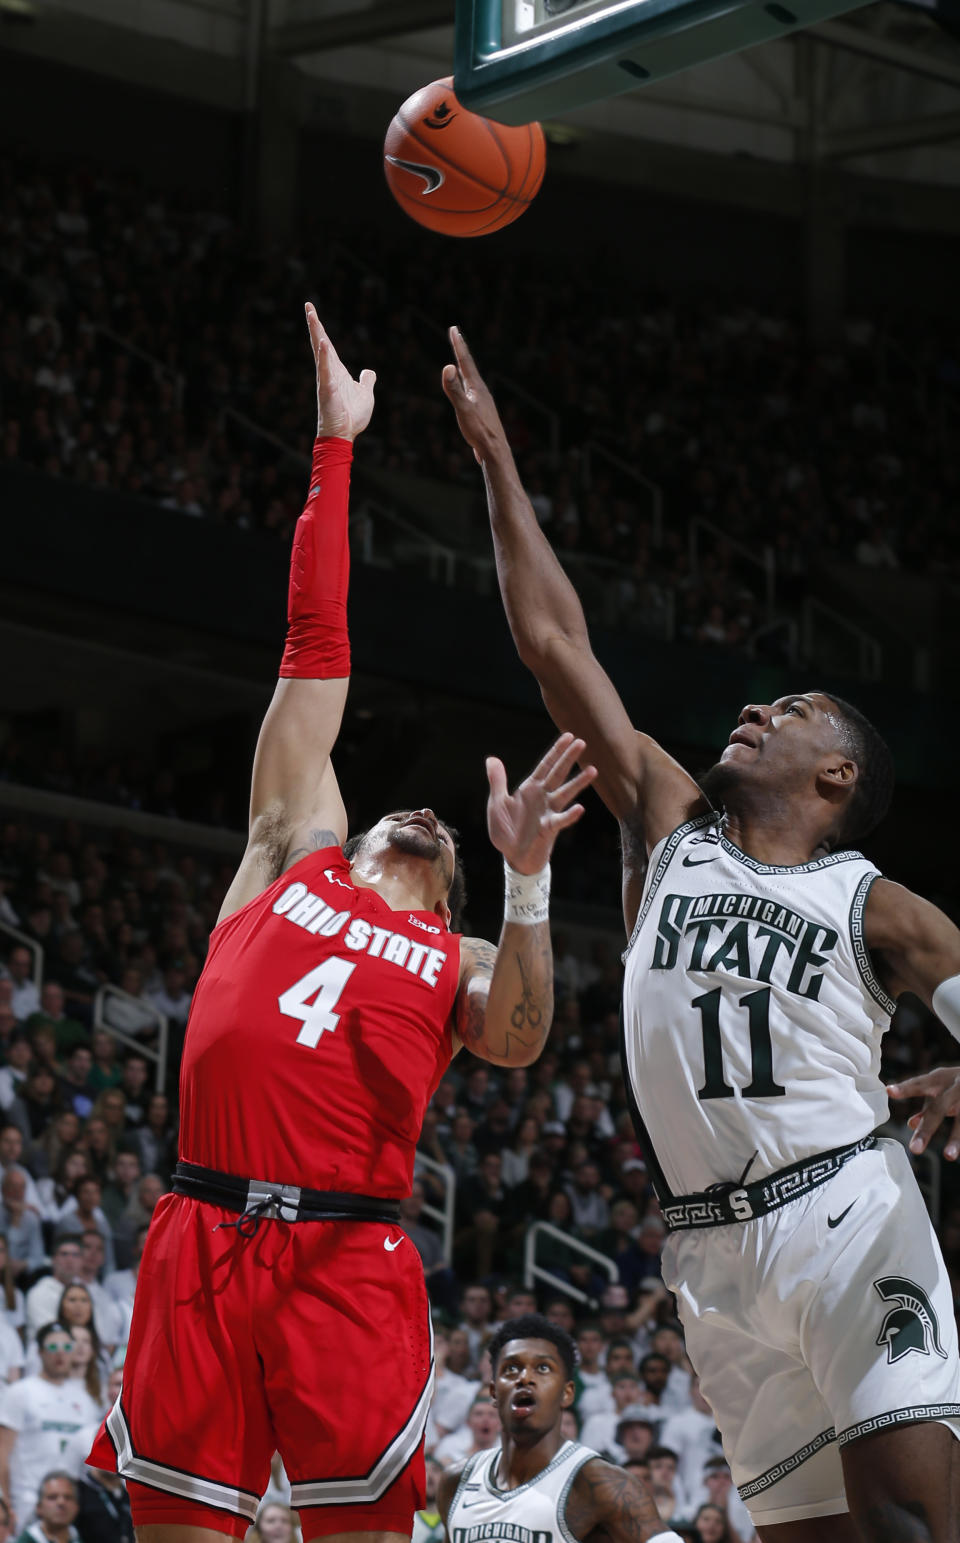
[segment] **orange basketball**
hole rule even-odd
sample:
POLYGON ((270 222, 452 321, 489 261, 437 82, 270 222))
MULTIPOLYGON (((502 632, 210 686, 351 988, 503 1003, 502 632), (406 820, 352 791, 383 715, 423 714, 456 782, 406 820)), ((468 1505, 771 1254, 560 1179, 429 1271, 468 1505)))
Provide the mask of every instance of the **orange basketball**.
POLYGON ((508 127, 463 109, 454 94, 452 77, 428 84, 405 101, 388 128, 384 149, 384 165, 388 185, 397 202, 416 221, 434 231, 451 236, 467 237, 490 233, 508 225, 523 213, 541 186, 545 167, 545 139, 539 123, 508 127))

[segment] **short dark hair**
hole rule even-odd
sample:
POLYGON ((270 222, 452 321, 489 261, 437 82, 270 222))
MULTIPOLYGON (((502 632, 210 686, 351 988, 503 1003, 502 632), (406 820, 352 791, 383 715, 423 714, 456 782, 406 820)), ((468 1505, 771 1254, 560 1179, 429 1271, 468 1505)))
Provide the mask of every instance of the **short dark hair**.
POLYGON ((53 1321, 44 1325, 39 1329, 36 1337, 38 1349, 42 1352, 46 1340, 51 1334, 58 1333, 65 1333, 70 1338, 70 1330, 58 1321, 53 1321))
POLYGON ((642 1373, 651 1363, 656 1362, 662 1363, 670 1367, 670 1362, 668 1357, 660 1352, 652 1351, 643 1356, 639 1364, 640 1370, 642 1373))
POLYGON ((645 1460, 649 1463, 658 1459, 667 1458, 672 1459, 675 1463, 679 1462, 678 1454, 675 1450, 663 1445, 653 1445, 647 1451, 645 1460))
POLYGON ((895 778, 893 760, 889 747, 874 726, 859 709, 832 693, 824 692, 824 696, 838 711, 843 745, 858 767, 858 777, 851 796, 846 805, 837 838, 838 844, 848 845, 858 843, 877 826, 888 811, 892 796, 895 778))
POLYGON ((568 1333, 540 1314, 530 1314, 506 1320, 488 1342, 487 1348, 490 1354, 492 1370, 495 1376, 500 1355, 508 1342, 523 1339, 540 1339, 551 1343, 558 1349, 568 1380, 573 1378, 578 1360, 578 1352, 574 1341, 568 1333))
MULTIPOLYGON (((454 844, 455 856, 454 870, 447 896, 447 904, 451 913, 450 931, 456 932, 460 930, 467 899, 466 882, 459 842, 459 830, 438 816, 438 820, 450 836, 454 844)), ((367 828, 351 836, 344 842, 342 850, 345 858, 349 861, 354 857, 372 828, 367 828)))

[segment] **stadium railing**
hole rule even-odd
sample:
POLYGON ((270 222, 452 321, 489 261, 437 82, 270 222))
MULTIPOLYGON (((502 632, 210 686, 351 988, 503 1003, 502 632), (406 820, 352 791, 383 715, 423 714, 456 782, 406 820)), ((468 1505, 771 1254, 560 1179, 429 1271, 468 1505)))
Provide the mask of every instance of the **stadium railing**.
POLYGON ((662 488, 621 457, 596 440, 588 440, 581 448, 581 465, 585 488, 591 490, 596 476, 595 461, 599 458, 606 462, 635 489, 642 490, 649 508, 654 547, 661 548, 663 540, 663 495, 662 488))
POLYGON ((32 973, 34 983, 39 994, 43 983, 44 965, 44 951, 42 946, 38 941, 9 924, 0 921, 0 933, 10 937, 17 943, 27 948, 31 953, 33 965, 32 973))
POLYGON ((456 1182, 452 1168, 418 1151, 416 1155, 414 1171, 416 1177, 423 1171, 440 1182, 444 1190, 444 1203, 440 1207, 428 1198, 424 1200, 423 1213, 440 1223, 441 1229, 444 1262, 449 1268, 452 1260, 456 1182))
POLYGON ((606 1274, 611 1283, 617 1284, 619 1278, 617 1267, 611 1259, 581 1240, 547 1222, 537 1221, 529 1227, 526 1234, 524 1254, 524 1286, 531 1290, 537 1281, 542 1281, 557 1291, 565 1294, 582 1304, 591 1304, 594 1300, 579 1287, 536 1262, 536 1248, 538 1239, 544 1237, 563 1244, 574 1254, 590 1261, 606 1274))
POLYGON ((110 982, 98 987, 93 1004, 93 1028, 108 1033, 116 1040, 152 1061, 155 1066, 155 1087, 158 1092, 165 1091, 169 1040, 169 1026, 167 1018, 160 1010, 138 998, 132 996, 110 982), (144 1043, 139 1037, 120 1028, 109 1020, 109 1003, 118 1000, 128 1004, 128 1009, 144 1015, 156 1026, 157 1036, 156 1048, 144 1043))
POLYGON ((851 648, 857 663, 857 672, 862 679, 869 681, 879 681, 882 675, 883 663, 883 649, 876 638, 838 611, 813 596, 807 595, 802 603, 802 641, 803 653, 809 661, 826 668, 837 667, 850 669, 850 655, 851 648))

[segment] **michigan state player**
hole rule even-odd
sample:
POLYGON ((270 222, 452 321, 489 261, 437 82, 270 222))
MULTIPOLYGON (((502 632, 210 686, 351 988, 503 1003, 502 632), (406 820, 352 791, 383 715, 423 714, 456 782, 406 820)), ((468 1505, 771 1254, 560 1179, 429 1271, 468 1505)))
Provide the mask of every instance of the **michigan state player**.
POLYGON ((624 1066, 637 1124, 671 1235, 664 1253, 664 1278, 676 1294, 691 1357, 718 1422, 736 1482, 765 1543, 946 1543, 959 1537, 950 1491, 960 1429, 960 1364, 947 1274, 904 1150, 872 1135, 889 1110, 879 1075, 880 1043, 899 993, 908 989, 933 1004, 960 1038, 960 933, 937 908, 885 879, 851 846, 884 815, 892 784, 889 753, 861 713, 820 690, 744 707, 718 765, 703 788, 630 720, 613 686, 592 653, 579 600, 536 523, 492 400, 458 331, 452 330, 456 364, 444 369, 444 388, 484 472, 501 590, 519 655, 535 675, 555 723, 581 736, 598 771, 597 790, 622 829, 625 924, 624 1066))
POLYGON ((665 1529, 647 1487, 637 1477, 600 1458, 592 1449, 565 1439, 561 1432, 562 1413, 573 1404, 576 1348, 570 1335, 537 1313, 504 1321, 488 1345, 492 1369, 491 1391, 503 1426, 501 1443, 442 1475, 437 1500, 449 1543, 611 1543, 681 1543, 677 1533, 665 1529))

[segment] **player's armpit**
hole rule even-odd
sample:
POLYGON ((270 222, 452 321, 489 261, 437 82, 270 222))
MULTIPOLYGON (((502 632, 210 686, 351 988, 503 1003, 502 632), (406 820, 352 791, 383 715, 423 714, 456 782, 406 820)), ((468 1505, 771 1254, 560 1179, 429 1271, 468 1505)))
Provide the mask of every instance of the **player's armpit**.
POLYGON ((448 1515, 462 1475, 465 1464, 461 1462, 444 1470, 438 1482, 437 1493, 437 1508, 446 1529, 448 1515))
POLYGON ((313 817, 294 824, 287 806, 277 802, 263 810, 252 819, 247 845, 236 875, 227 892, 218 919, 219 923, 247 904, 295 863, 312 852, 342 844, 346 834, 346 814, 332 767, 329 762, 318 795, 318 807, 313 817))
POLYGON ((483 940, 463 938, 461 945, 461 979, 454 1007, 455 1039, 475 1056, 502 1066, 528 1066, 540 1056, 553 1016, 553 958, 548 924, 527 925, 505 922, 498 949, 483 940))
POLYGON ((592 1534, 602 1534, 607 1543, 644 1543, 667 1531, 646 1484, 635 1475, 598 1458, 586 1462, 576 1475, 566 1503, 567 1530, 582 1543, 587 1543, 592 1534))
POLYGON ((885 986, 895 996, 905 989, 914 992, 930 1008, 935 989, 944 981, 960 972, 960 930, 939 908, 892 881, 880 878, 873 883, 869 893, 864 920, 865 941, 881 971, 885 986))

